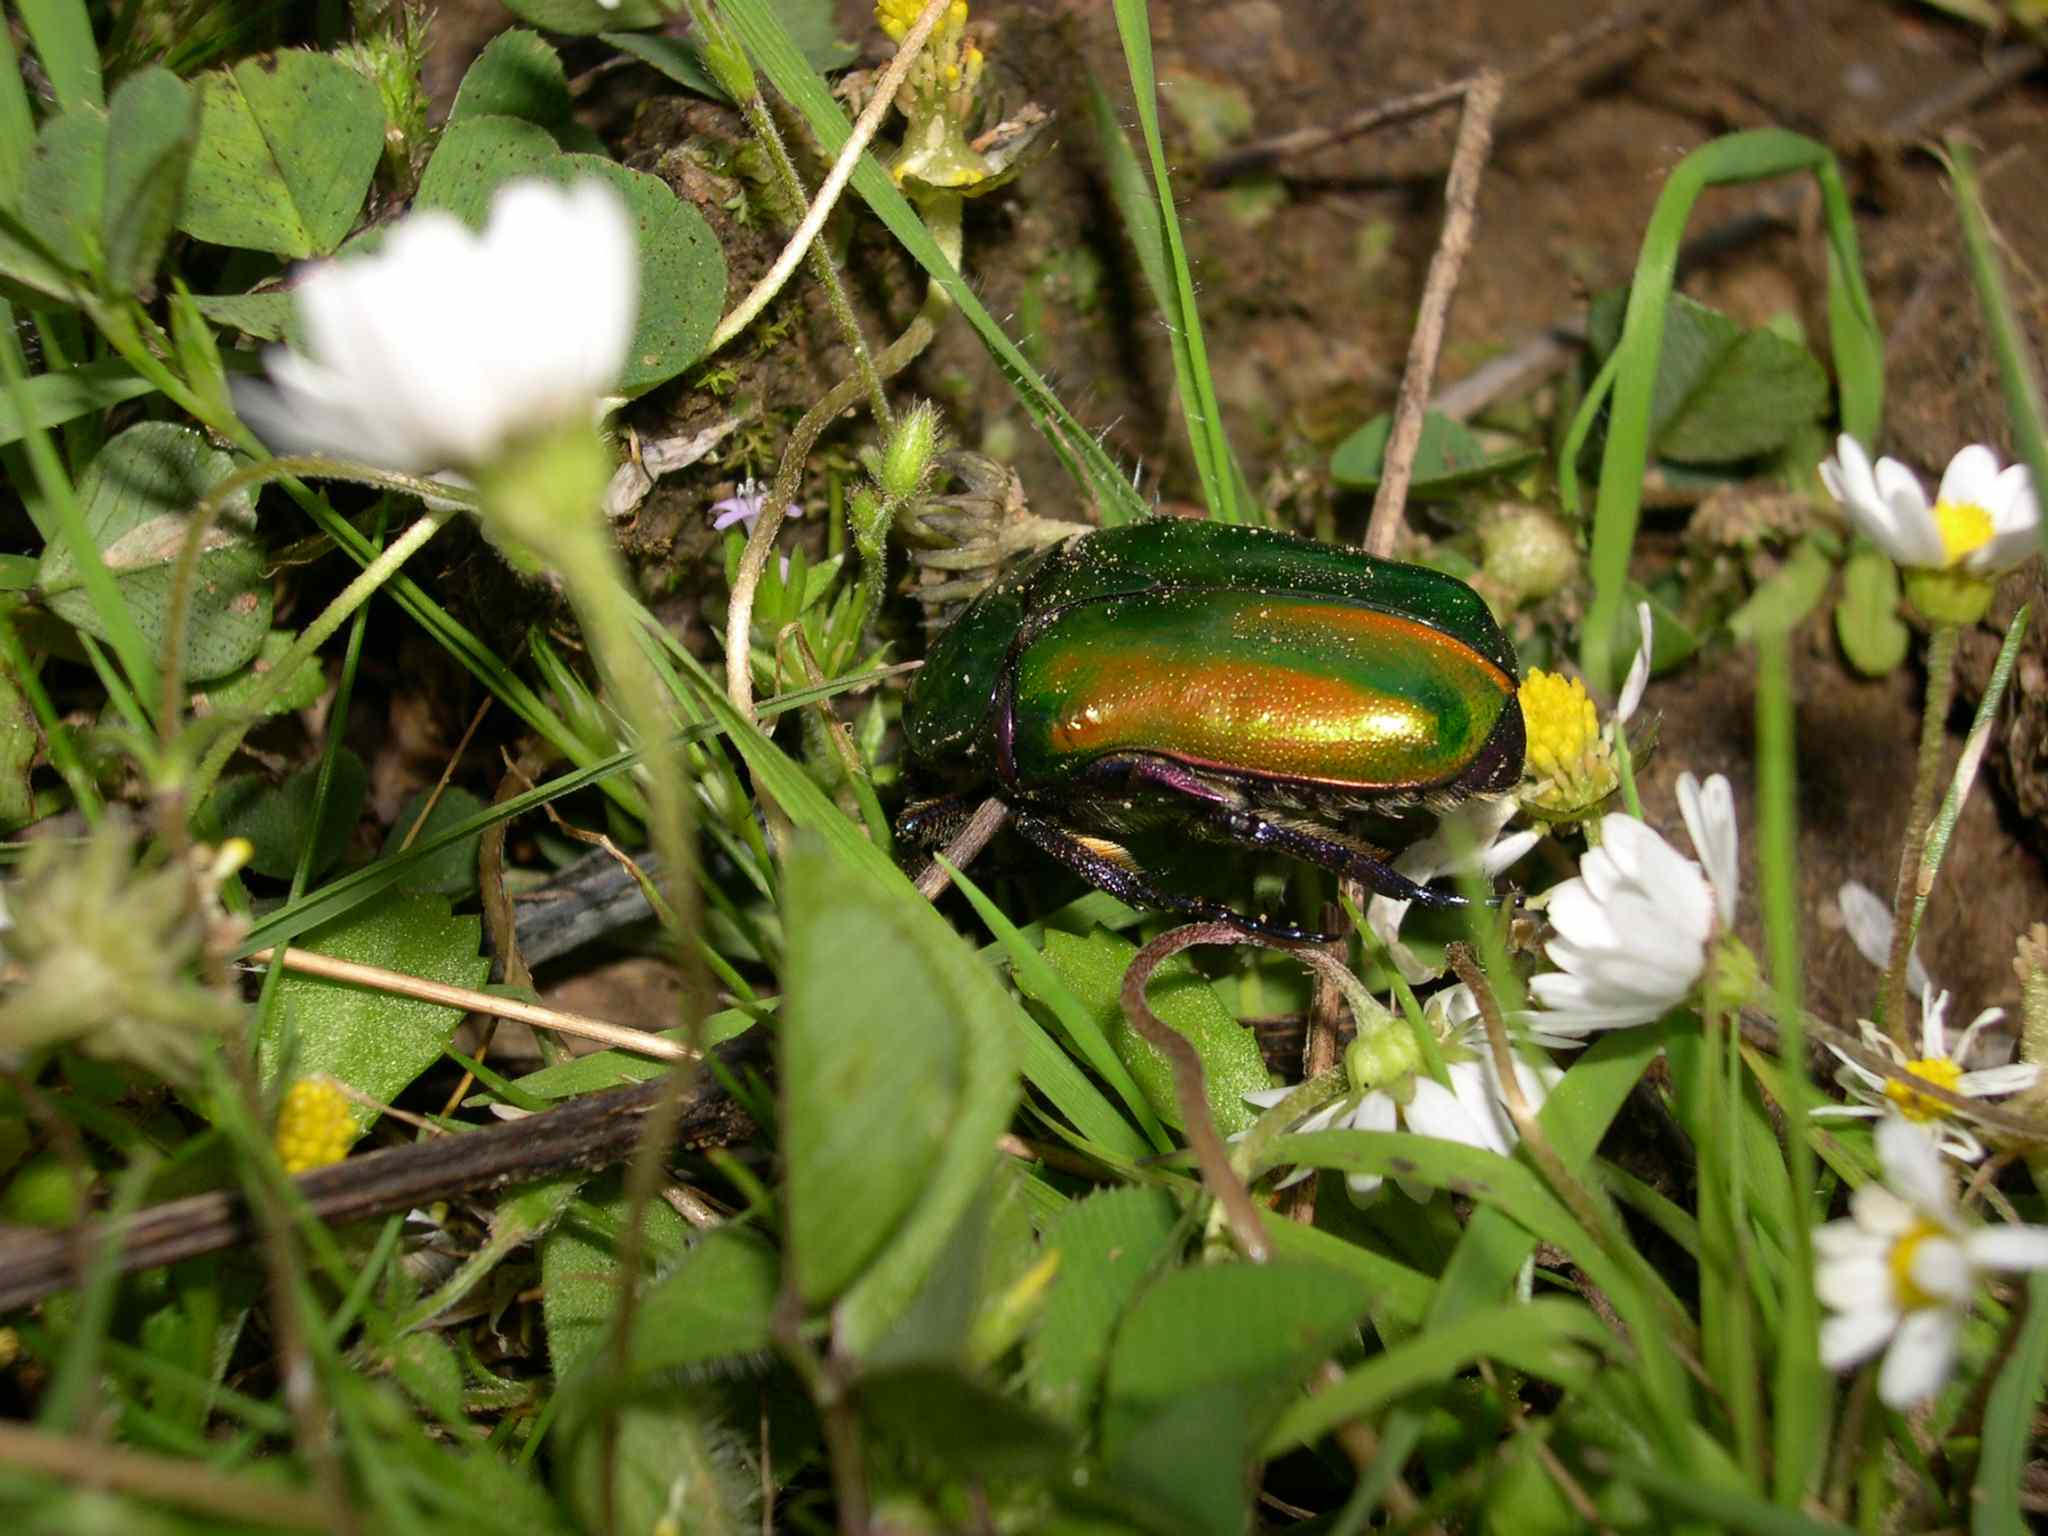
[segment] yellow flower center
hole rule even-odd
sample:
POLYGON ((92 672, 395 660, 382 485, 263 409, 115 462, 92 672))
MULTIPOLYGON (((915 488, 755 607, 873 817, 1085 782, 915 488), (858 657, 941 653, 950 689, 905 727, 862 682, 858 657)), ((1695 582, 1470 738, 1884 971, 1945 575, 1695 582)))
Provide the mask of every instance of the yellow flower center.
MULTIPOLYGON (((911 29, 923 8, 922 0, 879 0, 874 9, 877 22, 892 41, 900 43, 911 29)), ((968 7, 964 0, 954 0, 940 20, 934 34, 942 38, 947 34, 956 35, 966 26, 968 7)))
MULTIPOLYGON (((1912 1121, 1923 1122, 1944 1118, 1950 1113, 1947 1106, 1897 1079, 1888 1079, 1884 1087, 1885 1097, 1897 1105, 1901 1113, 1912 1121)), ((1944 1090, 1955 1092, 1963 1071, 1960 1064, 1946 1056, 1912 1060, 1905 1064, 1905 1070, 1914 1076, 1944 1090)))
POLYGON ((287 1173, 294 1175, 342 1161, 357 1134, 348 1099, 334 1083, 323 1078, 307 1078, 292 1083, 280 1104, 274 1135, 274 1148, 287 1173))
POLYGON ((1953 566, 1990 541, 1996 531, 1989 511, 1977 504, 1969 502, 1956 503, 1943 500, 1935 506, 1933 516, 1943 544, 1945 566, 1953 566))
POLYGON ((1920 1245, 1929 1238, 1945 1236, 1939 1227, 1923 1221, 1910 1228, 1893 1246, 1889 1258, 1889 1269, 1899 1308, 1906 1311, 1940 1305, 1942 1299, 1923 1290, 1912 1276, 1913 1263, 1920 1245))
POLYGON ((1526 761, 1544 776, 1558 776, 1579 765, 1598 735, 1597 713, 1580 680, 1532 668, 1519 690, 1527 738, 1526 761))

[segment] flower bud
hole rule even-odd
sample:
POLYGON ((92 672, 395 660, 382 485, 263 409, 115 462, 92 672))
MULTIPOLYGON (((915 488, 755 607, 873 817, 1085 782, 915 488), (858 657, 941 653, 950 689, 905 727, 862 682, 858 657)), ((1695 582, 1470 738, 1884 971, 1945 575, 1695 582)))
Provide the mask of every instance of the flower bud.
POLYGON ((1519 506, 1503 509, 1503 515, 1480 532, 1484 573, 1512 593, 1517 603, 1535 601, 1554 595, 1578 572, 1579 553, 1574 535, 1558 518, 1535 506, 1519 506))
POLYGON ((885 495, 893 502, 907 501, 921 494, 939 445, 939 427, 936 409, 928 402, 920 402, 899 420, 882 458, 878 479, 885 495))

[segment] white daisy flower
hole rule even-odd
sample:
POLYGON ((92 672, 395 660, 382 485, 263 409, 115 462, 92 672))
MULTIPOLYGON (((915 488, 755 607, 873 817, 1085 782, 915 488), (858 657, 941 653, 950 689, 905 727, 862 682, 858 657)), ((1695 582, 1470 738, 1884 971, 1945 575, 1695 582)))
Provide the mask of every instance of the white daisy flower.
POLYGON ((2015 464, 2001 470, 1995 452, 1982 445, 1967 445, 1952 458, 1931 506, 1918 476, 1897 460, 1882 457, 1874 464, 1853 436, 1840 435, 1835 456, 1821 464, 1818 472, 1831 495, 1843 506, 1854 526, 1879 545, 1898 565, 1933 570, 1958 568, 1978 577, 1994 576, 2020 563, 2039 546, 2040 508, 2027 467, 2015 464))
POLYGON ((266 439, 286 451, 319 453, 421 474, 486 465, 517 440, 569 421, 588 421, 622 370, 637 317, 638 258, 633 224, 615 191, 588 179, 566 187, 540 181, 515 182, 498 192, 480 236, 445 211, 416 212, 396 225, 377 254, 322 263, 294 291, 309 351, 271 348, 264 359, 271 383, 248 382, 236 389, 237 408, 266 439))
MULTIPOLYGON (((1489 882, 1522 858, 1539 841, 1539 832, 1527 830, 1502 838, 1501 833, 1518 808, 1513 797, 1466 800, 1444 814, 1435 832, 1402 851, 1393 862, 1394 871, 1423 886, 1443 877, 1475 870, 1489 882)), ((1424 963, 1398 936, 1412 902, 1375 894, 1365 909, 1368 928, 1382 941, 1403 978, 1412 984, 1435 978, 1444 968, 1424 963)))
MULTIPOLYGON (((1909 1074, 1940 1088, 1972 1098, 1990 1098, 2026 1091, 2040 1078, 2038 1064, 2014 1063, 1976 1070, 1964 1068, 1981 1031, 2005 1018, 2003 1009, 1988 1008, 1975 1017, 1950 1049, 1945 1024, 1949 993, 1933 994, 1931 988, 1922 997, 1923 1026, 1920 1057, 1913 1057, 1869 1021, 1858 1021, 1865 1049, 1884 1055, 1909 1074)), ((1928 1128, 1941 1151, 1967 1164, 1981 1161, 1987 1151, 1981 1141, 1954 1118, 1950 1107, 1921 1093, 1907 1083, 1869 1070, 1830 1045, 1842 1064, 1835 1081, 1857 1101, 1849 1104, 1824 1106, 1811 1111, 1817 1117, 1875 1117, 1894 1113, 1928 1128)))
POLYGON ((1545 951, 1560 971, 1534 977, 1530 987, 1540 1007, 1526 1022, 1555 1035, 1581 1037, 1596 1031, 1651 1022, 1690 997, 1708 968, 1711 939, 1732 926, 1737 892, 1737 834, 1732 789, 1724 776, 1714 775, 1702 785, 1688 772, 1677 783, 1681 811, 1700 862, 1684 857, 1647 825, 1623 814, 1609 814, 1601 820, 1601 842, 1581 862, 1579 876, 1556 887, 1549 895, 1548 914, 1557 934, 1545 951))
MULTIPOLYGON (((1435 993, 1425 1006, 1425 1018, 1444 1055, 1449 1088, 1420 1072, 1397 1083, 1350 1094, 1320 1108, 1292 1129, 1297 1133, 1325 1130, 1391 1131, 1396 1129, 1509 1155, 1520 1141, 1472 989, 1462 984, 1435 993)), ((1515 1074, 1527 1106, 1538 1111, 1562 1074, 1552 1063, 1516 1057, 1515 1074)), ((1347 1173, 1345 1183, 1354 1200, 1370 1199, 1385 1182, 1380 1175, 1347 1173)), ((1245 1102, 1262 1109, 1274 1108, 1296 1090, 1285 1087, 1245 1093, 1245 1102)), ((1417 1202, 1427 1201, 1433 1188, 1417 1180, 1397 1179, 1404 1193, 1417 1202)), ((1274 1187, 1284 1189, 1310 1176, 1315 1170, 1301 1166, 1274 1187)), ((1530 1035, 1532 1044, 1570 1046, 1578 1041, 1530 1035)))
POLYGON ((1884 1404, 1902 1411, 1931 1397, 1947 1379, 1956 1361, 1963 1323, 1984 1272, 2048 1269, 2048 1228, 2011 1224, 1990 1227, 1965 1225, 1956 1206, 1951 1183, 1933 1138, 1924 1127, 1895 1115, 1880 1122, 1875 1138, 1884 1178, 1857 1189, 1850 1202, 1851 1217, 1820 1226, 1814 1233, 1816 1295, 1831 1314, 1820 1325, 1820 1359, 1829 1370, 1848 1370, 1884 1349, 1877 1390, 1884 1404))

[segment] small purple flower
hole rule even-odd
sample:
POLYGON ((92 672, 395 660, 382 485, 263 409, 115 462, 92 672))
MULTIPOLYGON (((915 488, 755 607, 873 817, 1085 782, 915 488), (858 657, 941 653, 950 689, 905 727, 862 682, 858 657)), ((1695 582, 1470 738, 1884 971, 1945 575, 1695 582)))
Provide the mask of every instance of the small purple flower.
POLYGON ((736 524, 744 523, 749 530, 760 514, 767 496, 767 489, 750 477, 742 482, 736 494, 712 504, 710 511, 714 514, 713 527, 715 531, 722 531, 736 524))

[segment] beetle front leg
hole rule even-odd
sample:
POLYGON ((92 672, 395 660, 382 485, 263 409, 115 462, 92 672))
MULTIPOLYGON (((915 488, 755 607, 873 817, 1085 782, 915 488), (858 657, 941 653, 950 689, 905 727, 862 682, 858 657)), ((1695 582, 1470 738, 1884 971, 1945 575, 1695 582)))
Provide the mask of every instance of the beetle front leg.
POLYGON ((1210 805, 1197 812, 1206 827, 1225 840, 1262 851, 1276 851, 1354 879, 1381 895, 1433 909, 1461 908, 1468 904, 1462 895, 1415 883, 1366 847, 1318 827, 1278 821, 1241 806, 1210 805))
POLYGON ((1129 851, 1120 844, 1100 836, 1075 834, 1052 820, 1032 812, 1018 810, 1013 813, 1013 826, 1034 846, 1088 882, 1134 907, 1178 912, 1197 919, 1227 923, 1251 934, 1288 943, 1329 943, 1338 935, 1298 927, 1292 923, 1244 915, 1225 905, 1165 888, 1145 874, 1129 851))

